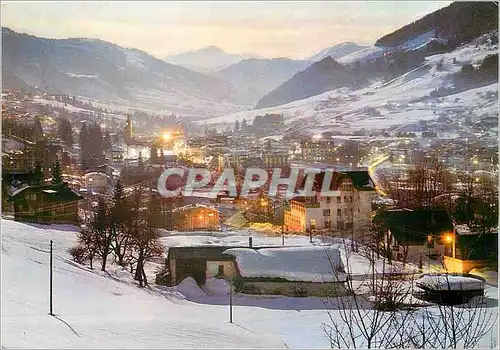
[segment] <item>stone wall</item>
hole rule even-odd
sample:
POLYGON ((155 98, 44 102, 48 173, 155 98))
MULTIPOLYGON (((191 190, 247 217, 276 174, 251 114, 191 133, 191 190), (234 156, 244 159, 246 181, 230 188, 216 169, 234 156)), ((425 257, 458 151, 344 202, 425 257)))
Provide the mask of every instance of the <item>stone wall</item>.
POLYGON ((237 292, 247 294, 272 295, 281 295, 295 297, 328 297, 344 295, 348 293, 342 283, 331 283, 309 282, 281 281, 258 281, 246 280, 243 278, 235 285, 237 292))

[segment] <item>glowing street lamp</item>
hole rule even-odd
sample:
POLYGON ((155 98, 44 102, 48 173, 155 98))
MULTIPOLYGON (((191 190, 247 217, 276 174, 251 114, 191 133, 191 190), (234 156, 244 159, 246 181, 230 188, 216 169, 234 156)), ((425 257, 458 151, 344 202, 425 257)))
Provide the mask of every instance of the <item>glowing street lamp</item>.
POLYGON ((452 248, 452 256, 454 259, 456 254, 455 247, 455 236, 454 231, 453 233, 449 233, 445 234, 444 238, 445 242, 451 244, 452 248))

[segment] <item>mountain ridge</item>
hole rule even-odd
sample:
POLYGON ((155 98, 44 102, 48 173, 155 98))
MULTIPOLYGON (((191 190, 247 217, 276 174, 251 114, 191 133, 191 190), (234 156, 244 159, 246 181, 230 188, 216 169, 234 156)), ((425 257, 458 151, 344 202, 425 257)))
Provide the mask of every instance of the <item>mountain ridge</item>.
POLYGON ((361 46, 353 42, 348 41, 333 45, 334 46, 327 47, 312 55, 306 58, 306 60, 314 62, 320 61, 324 58, 329 56, 335 59, 338 59, 354 52, 362 50, 368 47, 366 46, 361 46))
POLYGON ((178 54, 170 55, 164 58, 165 62, 181 66, 202 72, 216 71, 249 58, 261 58, 259 55, 247 53, 239 54, 228 53, 216 46, 212 45, 200 49, 184 52, 178 54))
POLYGON ((99 39, 76 38, 70 39, 47 39, 28 34, 19 33, 2 26, 2 72, 8 72, 10 79, 18 85, 22 82, 29 86, 37 87, 49 92, 64 93, 107 101, 132 103, 141 106, 153 106, 157 109, 169 109, 191 113, 198 108, 202 111, 205 100, 210 106, 216 103, 226 104, 224 109, 231 108, 232 100, 235 90, 229 83, 182 67, 167 63, 143 51, 136 49, 127 49, 115 44, 99 39), (192 101, 193 105, 187 105, 186 101, 192 101), (195 101, 201 106, 196 106, 195 101))

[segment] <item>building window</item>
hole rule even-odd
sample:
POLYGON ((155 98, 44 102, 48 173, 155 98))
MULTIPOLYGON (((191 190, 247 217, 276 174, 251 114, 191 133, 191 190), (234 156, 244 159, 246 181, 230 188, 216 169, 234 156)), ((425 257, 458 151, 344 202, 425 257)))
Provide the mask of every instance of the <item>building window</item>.
POLYGON ((341 218, 342 217, 342 213, 341 209, 337 209, 337 217, 341 218))
POLYGON ((337 229, 341 230, 342 229, 344 228, 344 224, 343 221, 337 221, 337 229))
POLYGON ((339 196, 338 198, 337 196, 337 204, 341 204, 342 200, 343 199, 339 196))
POLYGON ((326 204, 330 204, 331 202, 331 197, 326 197, 326 204))
POLYGON ((217 275, 222 276, 224 275, 224 265, 218 265, 218 271, 217 275))
POLYGON ((326 216, 330 216, 330 209, 323 209, 323 216, 328 217, 326 216))
POLYGON ((311 229, 316 229, 316 223, 315 219, 311 219, 310 221, 310 225, 311 229))
POLYGON ((325 227, 327 228, 331 227, 331 218, 327 218, 325 221, 325 227))

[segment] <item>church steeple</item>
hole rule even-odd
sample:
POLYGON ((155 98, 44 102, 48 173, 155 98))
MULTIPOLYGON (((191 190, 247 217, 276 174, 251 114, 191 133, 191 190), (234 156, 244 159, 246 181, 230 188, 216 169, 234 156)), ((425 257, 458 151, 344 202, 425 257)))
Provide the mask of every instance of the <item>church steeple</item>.
POLYGON ((129 114, 127 114, 127 121, 124 130, 124 134, 125 142, 128 144, 132 139, 133 135, 132 122, 131 115, 129 114))

